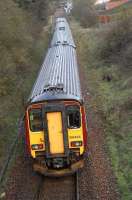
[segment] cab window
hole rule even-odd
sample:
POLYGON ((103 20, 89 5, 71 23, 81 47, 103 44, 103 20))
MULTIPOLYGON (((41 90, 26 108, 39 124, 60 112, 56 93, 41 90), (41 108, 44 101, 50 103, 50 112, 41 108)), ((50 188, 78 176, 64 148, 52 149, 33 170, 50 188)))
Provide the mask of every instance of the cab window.
POLYGON ((43 127, 42 118, 42 110, 40 109, 33 109, 29 111, 29 115, 30 127, 31 131, 35 132, 40 131, 42 131, 43 127))
POLYGON ((80 128, 81 124, 80 111, 80 110, 79 106, 68 106, 67 109, 67 120, 68 128, 73 129, 80 128))

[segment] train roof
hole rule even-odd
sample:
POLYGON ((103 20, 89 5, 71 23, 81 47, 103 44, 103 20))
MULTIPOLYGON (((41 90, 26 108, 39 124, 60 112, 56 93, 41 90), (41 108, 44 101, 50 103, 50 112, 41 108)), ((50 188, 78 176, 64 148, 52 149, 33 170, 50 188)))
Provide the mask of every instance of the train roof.
POLYGON ((70 45, 74 47, 76 47, 72 36, 71 31, 68 24, 66 19, 64 18, 57 18, 56 21, 55 31, 53 37, 51 44, 51 47, 57 45, 70 45))
POLYGON ((47 100, 56 100, 60 99, 67 100, 76 100, 80 102, 82 102, 82 96, 80 86, 80 82, 78 73, 78 69, 76 51, 75 46, 69 26, 65 18, 58 18, 56 22, 55 32, 54 33, 50 48, 49 48, 46 56, 41 68, 37 79, 35 83, 28 101, 31 103, 39 102, 47 100), (67 38, 67 42, 66 44, 60 43, 56 45, 56 42, 59 40, 63 41, 67 38), (62 32, 64 32, 60 34, 57 32, 60 32, 59 27, 63 27, 61 26, 66 27, 62 32))

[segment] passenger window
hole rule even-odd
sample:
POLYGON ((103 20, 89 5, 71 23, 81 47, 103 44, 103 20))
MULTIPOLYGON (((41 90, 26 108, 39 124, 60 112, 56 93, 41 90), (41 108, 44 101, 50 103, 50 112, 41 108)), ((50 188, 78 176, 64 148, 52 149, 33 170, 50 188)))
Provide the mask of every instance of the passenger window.
POLYGON ((67 109, 67 114, 68 128, 73 129, 80 128, 81 125, 80 112, 79 106, 68 106, 67 109))
POLYGON ((40 131, 44 130, 43 129, 42 116, 42 110, 40 109, 32 109, 32 111, 31 109, 29 113, 30 127, 31 131, 35 132, 40 131))

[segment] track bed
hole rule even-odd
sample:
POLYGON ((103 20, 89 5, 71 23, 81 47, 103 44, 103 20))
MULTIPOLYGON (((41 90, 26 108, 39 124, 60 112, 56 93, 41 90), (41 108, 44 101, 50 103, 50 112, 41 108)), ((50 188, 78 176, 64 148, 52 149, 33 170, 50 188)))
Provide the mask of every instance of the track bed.
POLYGON ((80 200, 76 198, 78 197, 77 193, 78 191, 76 187, 77 186, 76 181, 76 176, 74 175, 72 176, 65 177, 59 178, 51 178, 45 177, 41 178, 40 183, 36 192, 35 196, 33 200, 67 200, 80 200))

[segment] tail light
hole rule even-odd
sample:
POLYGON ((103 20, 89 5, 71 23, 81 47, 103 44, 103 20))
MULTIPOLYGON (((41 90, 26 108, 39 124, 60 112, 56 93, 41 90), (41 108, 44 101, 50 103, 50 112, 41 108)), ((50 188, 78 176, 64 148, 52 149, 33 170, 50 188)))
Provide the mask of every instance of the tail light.
POLYGON ((75 141, 71 142, 71 147, 78 147, 82 146, 82 141, 75 141))
POLYGON ((35 144, 31 146, 32 150, 38 150, 43 149, 44 145, 43 147, 43 144, 35 144))

